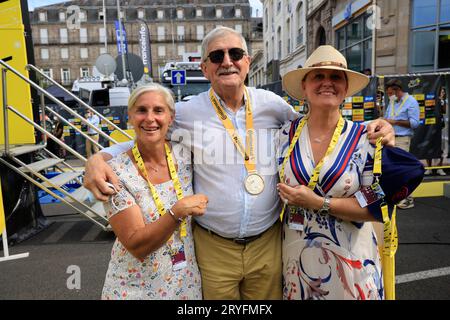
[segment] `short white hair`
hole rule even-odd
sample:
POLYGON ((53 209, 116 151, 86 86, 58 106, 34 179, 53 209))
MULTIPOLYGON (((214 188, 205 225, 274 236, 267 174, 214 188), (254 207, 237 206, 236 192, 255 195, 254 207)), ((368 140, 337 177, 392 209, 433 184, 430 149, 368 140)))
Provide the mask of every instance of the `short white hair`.
POLYGON ((207 52, 209 44, 216 39, 226 35, 231 34, 236 36, 240 39, 242 44, 242 49, 246 52, 244 53, 248 54, 248 50, 245 38, 243 37, 241 33, 231 28, 222 26, 218 26, 207 34, 203 40, 202 42, 201 53, 201 57, 203 62, 206 61, 208 52, 207 52))
POLYGON ((131 110, 134 106, 138 98, 143 94, 149 92, 155 92, 161 94, 169 108, 169 109, 173 116, 175 113, 175 104, 173 94, 171 90, 159 84, 155 83, 152 83, 139 86, 133 90, 128 100, 128 110, 131 110))

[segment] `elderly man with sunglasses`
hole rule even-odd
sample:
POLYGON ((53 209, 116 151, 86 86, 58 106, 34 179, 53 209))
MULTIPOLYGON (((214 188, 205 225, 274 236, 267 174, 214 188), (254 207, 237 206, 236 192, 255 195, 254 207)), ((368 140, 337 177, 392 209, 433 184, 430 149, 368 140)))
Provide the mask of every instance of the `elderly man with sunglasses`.
MULTIPOLYGON (((269 91, 246 87, 245 82, 251 61, 245 40, 239 32, 225 27, 216 27, 202 41, 202 70, 206 78, 210 80, 212 88, 186 102, 178 102, 170 140, 181 140, 192 149, 194 174, 193 185, 196 193, 203 193, 208 196, 209 204, 205 215, 197 218, 194 230, 195 248, 202 279, 203 295, 204 299, 281 299, 281 231, 279 217, 281 206, 276 190, 278 180, 274 141, 277 130, 283 123, 298 117, 294 110, 280 97, 269 91)), ((111 157, 132 147, 132 143, 126 143, 103 150, 100 154, 89 159, 86 169, 85 185, 99 199, 105 199, 113 191, 107 187, 106 180, 116 184, 117 179, 103 160, 111 157)), ((381 133, 374 133, 375 137, 382 134, 391 144, 393 134, 392 127, 378 121, 369 130, 374 131, 375 127, 381 126, 381 133)))

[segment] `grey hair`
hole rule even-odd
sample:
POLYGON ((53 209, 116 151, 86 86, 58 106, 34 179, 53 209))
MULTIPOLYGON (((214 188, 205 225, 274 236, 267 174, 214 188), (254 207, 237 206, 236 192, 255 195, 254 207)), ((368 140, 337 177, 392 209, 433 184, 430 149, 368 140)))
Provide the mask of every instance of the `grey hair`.
POLYGON ((235 30, 231 28, 222 26, 218 26, 207 34, 202 41, 201 54, 202 61, 206 61, 208 52, 207 52, 209 44, 213 41, 219 38, 228 34, 232 34, 236 36, 240 39, 242 44, 242 49, 246 52, 244 53, 248 54, 248 51, 246 41, 242 34, 235 30))
POLYGON ((174 116, 175 112, 175 104, 173 94, 171 90, 159 84, 155 83, 148 84, 142 85, 134 89, 130 96, 128 100, 128 110, 131 110, 134 106, 137 100, 142 94, 150 92, 155 92, 160 94, 164 99, 170 111, 174 116))

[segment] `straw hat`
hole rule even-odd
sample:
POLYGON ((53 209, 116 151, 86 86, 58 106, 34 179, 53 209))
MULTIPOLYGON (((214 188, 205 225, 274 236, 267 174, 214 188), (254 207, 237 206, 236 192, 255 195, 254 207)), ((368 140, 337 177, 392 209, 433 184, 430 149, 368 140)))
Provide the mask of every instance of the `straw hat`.
POLYGON ((332 46, 328 45, 324 45, 318 47, 305 62, 305 67, 291 71, 285 74, 282 79, 283 89, 292 97, 298 100, 304 99, 304 93, 302 87, 302 81, 308 72, 317 69, 324 69, 341 70, 346 73, 348 81, 348 89, 346 97, 349 97, 360 91, 369 84, 369 77, 361 73, 350 70, 347 67, 347 62, 344 56, 332 46))

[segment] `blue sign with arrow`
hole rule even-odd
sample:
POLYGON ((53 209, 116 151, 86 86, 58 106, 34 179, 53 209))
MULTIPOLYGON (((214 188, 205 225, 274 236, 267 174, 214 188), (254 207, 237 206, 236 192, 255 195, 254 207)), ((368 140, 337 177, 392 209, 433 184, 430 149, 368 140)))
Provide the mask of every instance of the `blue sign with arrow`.
POLYGON ((186 85, 186 70, 171 70, 171 84, 174 85, 186 85))

